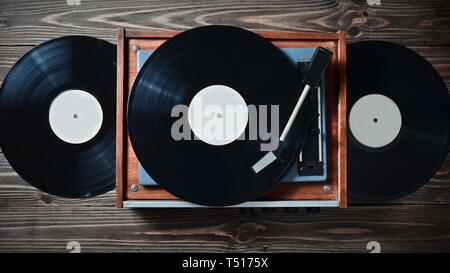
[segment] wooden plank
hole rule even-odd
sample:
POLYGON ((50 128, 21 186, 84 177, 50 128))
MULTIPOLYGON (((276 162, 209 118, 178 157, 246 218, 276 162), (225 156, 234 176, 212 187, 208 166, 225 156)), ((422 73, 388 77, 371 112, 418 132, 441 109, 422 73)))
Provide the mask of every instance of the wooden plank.
POLYGON ((124 139, 125 117, 126 117, 124 105, 124 90, 126 85, 124 72, 125 58, 125 31, 123 28, 119 28, 118 31, 117 62, 117 93, 116 112, 117 110, 116 119, 116 203, 116 208, 123 208, 123 186, 122 188, 124 174, 123 171, 124 159, 123 155, 124 139))
MULTIPOLYGON (((258 31, 254 32, 262 36, 267 39, 278 40, 286 39, 287 40, 293 39, 304 40, 338 40, 339 36, 336 32, 292 32, 286 31, 278 32, 262 31, 258 31)), ((139 39, 143 37, 150 37, 153 39, 157 38, 164 39, 168 39, 183 31, 160 31, 138 30, 126 30, 126 37, 132 39, 132 38, 139 39)))
POLYGON ((338 154, 337 158, 339 159, 338 164, 338 192, 340 203, 340 208, 346 208, 348 203, 347 192, 347 116, 347 79, 346 46, 346 35, 345 31, 339 31, 338 56, 338 61, 339 65, 338 70, 340 77, 345 80, 339 81, 338 114, 338 154))
POLYGON ((382 206, 341 209, 334 208, 322 209, 320 214, 307 214, 303 212, 296 214, 277 212, 273 214, 263 214, 256 210, 251 216, 239 214, 237 209, 171 209, 169 214, 167 209, 148 209, 142 210, 78 207, 6 208, 0 207, 0 252, 68 252, 66 246, 69 241, 79 241, 82 252, 168 252, 173 251, 226 252, 368 252, 366 246, 369 241, 378 241, 381 245, 381 252, 450 252, 450 235, 449 206, 407 206, 389 207, 382 206))
POLYGON ((216 0, 199 2, 185 1, 166 2, 162 0, 152 1, 131 1, 109 0, 90 1, 82 0, 80 5, 69 5, 64 1, 31 1, 1 0, 0 5, 0 45, 34 45, 64 35, 88 35, 98 37, 112 42, 116 42, 116 29, 121 26, 130 29, 165 30, 183 30, 197 26, 213 24, 227 24, 246 28, 257 31, 310 31, 333 32, 340 30, 347 30, 350 41, 373 39, 395 41, 411 45, 450 45, 450 38, 448 24, 450 9, 447 0, 417 1, 399 0, 394 2, 380 1, 382 5, 370 5, 364 0, 349 1, 345 0, 286 1, 278 0, 258 1, 252 2, 235 0, 227 1, 216 0))

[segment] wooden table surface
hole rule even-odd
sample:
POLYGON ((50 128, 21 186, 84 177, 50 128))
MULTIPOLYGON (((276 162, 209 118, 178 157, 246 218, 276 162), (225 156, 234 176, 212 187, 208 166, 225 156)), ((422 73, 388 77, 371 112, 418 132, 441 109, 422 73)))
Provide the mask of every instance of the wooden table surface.
MULTIPOLYGON (((285 213, 281 209, 271 214, 265 214, 258 210, 249 215, 239 213, 238 209, 114 209, 115 191, 85 200, 60 198, 43 193, 30 186, 17 175, 0 152, 0 252, 30 252, 69 252, 66 248, 69 241, 79 241, 82 252, 111 252, 134 251, 161 252, 179 251, 320 252, 369 252, 366 248, 369 241, 379 241, 382 252, 450 251, 450 159, 446 161, 434 177, 418 191, 404 198, 386 203, 367 203, 350 200, 348 209, 326 208, 319 214, 308 214, 302 209, 297 214, 285 213)), ((243 0, 171 1, 99 1, 71 0, 24 1, 20 0, 0 0, 0 82, 19 57, 36 45, 53 38, 74 34, 95 36, 116 43, 116 29, 121 26, 131 29, 169 30, 183 30, 207 24, 227 24, 258 31, 335 31, 342 29, 348 30, 348 42, 375 39, 397 42, 414 50, 430 61, 450 87, 450 4, 449 0, 435 1, 376 0, 338 1, 317 0, 309 1, 249 1, 243 0)))

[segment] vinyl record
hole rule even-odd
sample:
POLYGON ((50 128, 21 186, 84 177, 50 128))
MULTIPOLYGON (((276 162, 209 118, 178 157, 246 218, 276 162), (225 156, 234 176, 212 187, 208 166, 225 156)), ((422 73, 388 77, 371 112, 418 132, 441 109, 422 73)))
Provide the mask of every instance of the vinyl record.
MULTIPOLYGON (((210 103, 222 104, 231 100, 245 105, 264 106, 279 105, 279 125, 278 136, 285 125, 301 92, 301 84, 295 68, 279 49, 257 34, 238 28, 226 26, 205 26, 186 31, 168 40, 151 55, 138 74, 134 82, 129 99, 127 120, 131 143, 139 161, 150 176, 160 185, 171 193, 184 200, 204 205, 217 206, 231 205, 254 199, 274 186, 295 156, 295 151, 288 151, 284 162, 275 162, 258 174, 254 173, 251 167, 266 153, 261 150, 260 144, 264 142, 259 132, 257 139, 239 140, 209 143, 206 139, 188 140, 175 140, 171 133, 172 126, 179 117, 171 117, 171 110, 178 105, 190 106, 194 98, 200 96, 210 103)), ((248 132, 248 124, 243 128, 248 132)), ((195 126, 191 126, 195 134, 195 126)))
POLYGON ((115 184, 115 111, 116 77, 116 46, 107 42, 94 38, 82 36, 68 36, 46 42, 34 48, 21 58, 12 68, 3 82, 0 92, 0 145, 3 153, 16 172, 26 181, 37 188, 48 193, 65 197, 87 197, 100 194, 113 189, 115 184))
POLYGON ((411 50, 393 43, 378 41, 367 41, 351 44, 347 48, 348 158, 348 191, 350 196, 357 199, 371 201, 381 201, 395 199, 413 192, 429 180, 440 167, 448 152, 449 134, 449 96, 447 88, 439 75, 426 60, 411 50))

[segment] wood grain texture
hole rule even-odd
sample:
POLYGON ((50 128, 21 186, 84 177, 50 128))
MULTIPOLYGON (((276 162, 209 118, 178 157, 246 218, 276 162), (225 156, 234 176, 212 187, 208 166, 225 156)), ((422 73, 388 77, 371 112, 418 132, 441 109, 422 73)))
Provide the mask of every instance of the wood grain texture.
MULTIPOLYGON (((83 252, 162 251, 268 251, 338 252, 343 251, 366 252, 367 241, 378 240, 383 252, 450 251, 450 158, 446 160, 440 170, 427 184, 411 195, 394 201, 378 204, 349 200, 349 209, 323 209, 320 215, 306 214, 303 210, 298 214, 287 214, 279 210, 274 214, 263 214, 258 210, 250 216, 239 214, 236 209, 192 209, 114 209, 115 191, 89 199, 71 199, 56 197, 40 192, 23 181, 11 168, 0 151, 0 252, 15 252, 36 251, 66 252, 67 241, 79 240, 83 252)), ((0 5, 0 82, 17 59, 34 46, 49 39, 72 34, 92 35, 116 43, 116 29, 120 26, 135 29, 160 30, 181 30, 206 24, 229 24, 259 31, 327 31, 348 30, 348 42, 374 39, 389 40, 408 46, 430 61, 450 88, 450 6, 448 0, 431 1, 381 0, 382 6, 369 6, 365 0, 343 1, 314 0, 310 1, 162 1, 120 1, 116 0, 82 1, 80 6, 68 6, 64 0, 53 1, 1 0, 0 5)))
POLYGON ((263 214, 257 211, 249 215, 238 214, 237 209, 135 209, 104 209, 100 207, 75 207, 24 208, 0 208, 0 251, 67 252, 66 246, 69 241, 75 240, 81 243, 81 252, 168 252, 175 251, 188 252, 192 251, 203 252, 209 251, 222 252, 242 251, 251 252, 291 252, 295 251, 310 252, 367 252, 366 247, 367 243, 374 240, 379 241, 383 252, 416 252, 449 251, 450 235, 449 206, 437 206, 387 207, 383 206, 363 207, 354 207, 346 209, 326 209, 319 215, 307 214, 303 211, 297 214, 289 214, 281 211, 273 214, 263 214))
POLYGON ((212 24, 228 24, 254 30, 279 31, 314 31, 335 32, 339 30, 347 30, 350 41, 365 39, 381 39, 416 45, 432 44, 450 45, 449 25, 450 19, 450 7, 447 0, 408 1, 404 0, 392 1, 382 0, 380 6, 369 6, 365 0, 341 0, 337 1, 321 0, 282 1, 278 0, 258 1, 241 1, 237 0, 225 1, 218 0, 198 1, 158 1, 82 0, 80 5, 67 5, 65 1, 33 1, 1 0, 0 5, 0 45, 34 45, 55 37, 77 34, 94 36, 116 42, 116 28, 160 30, 183 30, 193 27, 212 24))

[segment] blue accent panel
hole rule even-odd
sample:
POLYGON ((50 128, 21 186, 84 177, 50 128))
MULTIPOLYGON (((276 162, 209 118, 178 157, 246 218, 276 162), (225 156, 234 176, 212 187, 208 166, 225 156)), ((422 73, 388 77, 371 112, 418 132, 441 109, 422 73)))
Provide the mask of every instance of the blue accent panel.
MULTIPOLYGON (((301 182, 324 181, 327 177, 326 145, 325 116, 325 89, 324 78, 321 83, 322 115, 322 128, 321 132, 322 136, 322 157, 324 165, 324 175, 320 176, 298 176, 298 169, 296 161, 281 180, 281 182, 301 182)), ((299 60, 312 58, 316 48, 279 48, 291 61, 293 65, 296 65, 299 60)), ((138 163, 138 176, 140 185, 157 185, 156 181, 152 179, 150 175, 146 172, 140 163, 138 163)), ((139 50, 137 53, 137 66, 139 72, 145 62, 155 50, 139 50)))
POLYGON ((139 71, 141 69, 145 62, 150 56, 154 51, 155 50, 138 50, 137 55, 137 71, 139 71))

